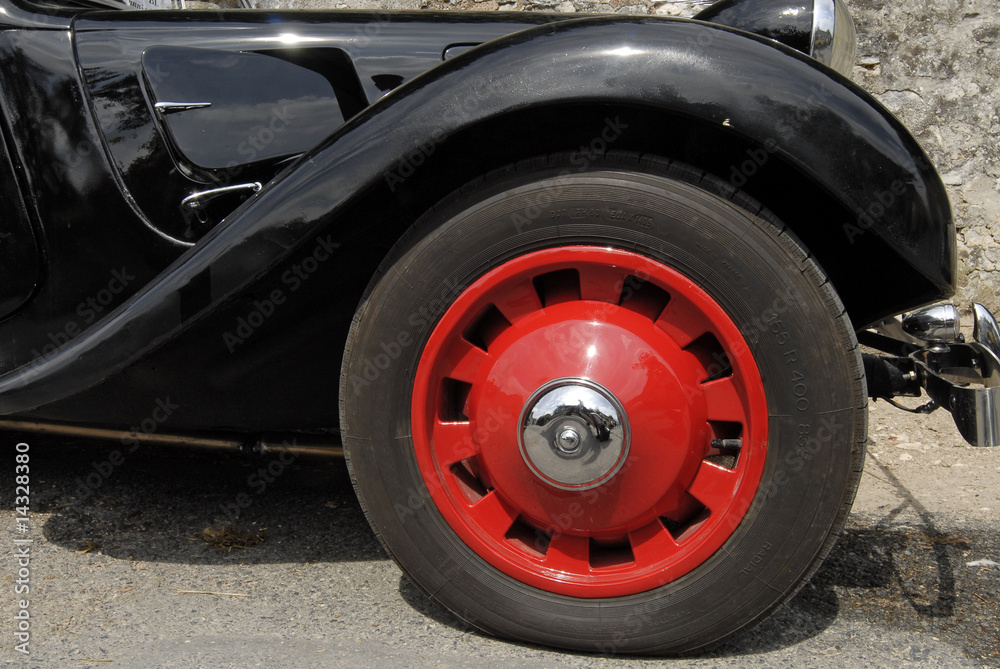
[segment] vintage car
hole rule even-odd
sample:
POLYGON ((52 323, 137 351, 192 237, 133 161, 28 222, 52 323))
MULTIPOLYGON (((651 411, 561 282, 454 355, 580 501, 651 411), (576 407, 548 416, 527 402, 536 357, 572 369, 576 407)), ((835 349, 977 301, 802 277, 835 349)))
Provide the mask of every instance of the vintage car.
POLYGON ((0 426, 7 430, 270 451, 280 448, 346 455, 361 503, 385 548, 419 587, 466 622, 506 638, 596 652, 677 653, 703 649, 758 622, 795 593, 828 553, 849 511, 863 465, 869 397, 931 396, 973 445, 1000 441, 995 403, 1000 337, 990 312, 976 304, 974 341, 964 341, 953 305, 920 308, 953 295, 956 278, 956 231, 944 187, 926 155, 899 121, 848 79, 855 55, 855 26, 842 0, 722 0, 689 20, 626 16, 445 13, 119 11, 85 0, 0 0, 0 426))

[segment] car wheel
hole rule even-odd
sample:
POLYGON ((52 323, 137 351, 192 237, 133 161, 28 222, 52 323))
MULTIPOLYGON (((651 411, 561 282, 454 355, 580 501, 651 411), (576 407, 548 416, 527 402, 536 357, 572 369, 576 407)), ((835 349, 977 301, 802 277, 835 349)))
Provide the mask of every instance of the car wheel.
POLYGON ((852 326, 829 282, 789 231, 752 200, 706 174, 677 163, 616 154, 585 162, 577 155, 556 155, 517 164, 483 177, 442 202, 418 221, 385 260, 356 314, 342 365, 341 416, 345 448, 361 504, 384 547, 422 590, 464 621, 496 635, 541 644, 598 652, 687 653, 720 641, 765 616, 796 591, 818 566, 845 520, 860 476, 867 419, 863 372, 852 326))

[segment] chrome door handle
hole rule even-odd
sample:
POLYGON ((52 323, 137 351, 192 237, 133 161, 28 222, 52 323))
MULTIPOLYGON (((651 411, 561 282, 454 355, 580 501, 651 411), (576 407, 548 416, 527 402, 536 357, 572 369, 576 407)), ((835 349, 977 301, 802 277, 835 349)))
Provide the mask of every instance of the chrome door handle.
POLYGON ((161 114, 170 114, 195 109, 206 108, 211 106, 211 102, 165 102, 155 102, 154 109, 161 114))
POLYGON ((253 182, 251 183, 240 184, 207 190, 196 193, 184 198, 181 202, 181 207, 195 210, 203 208, 208 202, 216 197, 245 190, 251 190, 255 192, 261 191, 262 185, 260 182, 253 182))

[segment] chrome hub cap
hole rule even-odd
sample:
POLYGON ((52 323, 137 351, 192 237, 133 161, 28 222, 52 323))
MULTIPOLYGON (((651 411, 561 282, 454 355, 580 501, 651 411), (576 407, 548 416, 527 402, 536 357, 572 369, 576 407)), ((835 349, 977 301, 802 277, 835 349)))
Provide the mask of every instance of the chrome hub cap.
POLYGON ((554 487, 569 490, 585 490, 602 485, 617 473, 626 459, 629 448, 629 431, 627 418, 621 403, 606 389, 588 379, 564 378, 547 383, 535 391, 525 404, 520 417, 519 446, 524 461, 537 476, 554 487))

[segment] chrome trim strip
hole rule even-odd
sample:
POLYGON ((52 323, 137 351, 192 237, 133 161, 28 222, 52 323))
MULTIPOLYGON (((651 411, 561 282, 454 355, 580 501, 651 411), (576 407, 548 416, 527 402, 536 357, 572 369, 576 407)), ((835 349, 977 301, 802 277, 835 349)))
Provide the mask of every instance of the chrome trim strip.
POLYGON ((194 109, 207 108, 211 106, 212 102, 156 102, 153 109, 162 114, 169 114, 181 112, 194 109))

